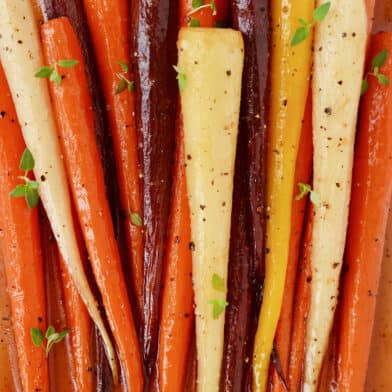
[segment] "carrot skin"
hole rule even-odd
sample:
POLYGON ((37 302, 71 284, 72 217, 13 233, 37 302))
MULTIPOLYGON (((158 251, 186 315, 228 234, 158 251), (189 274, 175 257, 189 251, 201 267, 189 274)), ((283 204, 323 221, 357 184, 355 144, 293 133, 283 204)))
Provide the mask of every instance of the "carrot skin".
MULTIPOLYGON (((135 294, 138 312, 142 313, 143 261, 143 236, 142 227, 133 224, 131 220, 131 214, 135 213, 142 216, 136 133, 134 92, 125 91, 116 95, 116 90, 120 80, 117 75, 122 71, 119 61, 129 62, 130 56, 130 48, 127 40, 130 15, 128 2, 124 0, 110 1, 108 5, 107 0, 84 0, 87 19, 90 29, 92 42, 95 50, 98 68, 107 105, 111 109, 107 112, 109 118, 117 169, 117 176, 120 192, 122 211, 121 217, 125 233, 132 283, 132 288, 135 294)), ((129 80, 133 81, 132 73, 128 72, 126 76, 129 80)))
POLYGON ((82 0, 42 0, 45 10, 45 14, 49 20, 55 18, 64 16, 68 17, 77 36, 82 50, 87 81, 92 102, 96 138, 104 171, 106 189, 114 224, 116 236, 118 235, 119 229, 120 212, 118 200, 118 188, 116 180, 116 172, 112 140, 108 131, 109 127, 106 115, 106 110, 101 87, 98 81, 96 59, 93 50, 90 36, 86 22, 86 17, 82 0))
POLYGON ((158 371, 160 392, 169 392, 182 391, 184 387, 187 366, 187 358, 191 341, 191 335, 194 319, 192 277, 192 257, 189 245, 191 240, 190 225, 190 214, 187 195, 187 190, 184 166, 185 159, 184 154, 184 139, 181 116, 178 116, 176 158, 174 166, 174 177, 171 214, 170 216, 163 282, 161 316, 159 336, 158 371))
POLYGON ((311 253, 312 233, 312 219, 313 211, 310 205, 306 215, 306 227, 299 260, 298 265, 298 271, 294 301, 294 307, 289 362, 287 382, 289 392, 301 392, 302 373, 304 364, 305 346, 305 340, 307 324, 307 318, 310 306, 312 272, 310 260, 311 253))
MULTIPOLYGON (((275 337, 275 348, 283 374, 284 379, 287 379, 289 362, 293 317, 294 297, 298 263, 302 237, 306 207, 306 197, 296 201, 294 197, 292 204, 292 215, 290 241, 289 258, 286 276, 285 288, 282 307, 277 330, 275 337)), ((297 184, 300 182, 307 184, 311 181, 312 159, 312 116, 311 93, 308 96, 304 117, 303 124, 296 163, 294 187, 294 195, 298 194, 298 188, 297 184)), ((271 389, 273 392, 284 391, 284 387, 275 368, 271 363, 272 368, 271 389)))
POLYGON ((234 28, 242 31, 245 47, 245 60, 243 78, 242 98, 235 170, 228 281, 228 301, 230 305, 226 310, 224 350, 221 379, 221 389, 225 391, 235 391, 240 389, 245 383, 247 369, 249 368, 253 337, 256 329, 261 296, 261 290, 264 271, 264 224, 263 220, 264 208, 264 188, 265 174, 264 155, 266 120, 266 109, 265 109, 269 51, 268 46, 269 31, 268 16, 268 2, 264 0, 233 0, 231 4, 232 22, 234 28))
POLYGON ((178 89, 175 72, 172 66, 176 63, 177 13, 177 0, 141 0, 132 5, 131 14, 132 61, 134 68, 136 99, 136 121, 138 132, 137 137, 140 145, 139 158, 142 174, 141 184, 143 197, 144 253, 143 314, 143 354, 147 373, 151 374, 157 354, 158 338, 158 328, 160 317, 160 293, 170 205, 170 197, 172 170, 174 155, 175 121, 177 94, 178 89))
POLYGON ((38 215, 38 209, 29 209, 24 198, 12 198, 9 194, 21 181, 17 178, 23 173, 18 166, 25 147, 14 106, 3 69, 0 66, 0 84, 2 92, 0 97, 0 156, 0 243, 2 248, 5 271, 7 279, 7 287, 11 308, 11 315, 18 360, 18 367, 23 389, 27 391, 33 391, 38 388, 43 391, 49 391, 48 368, 44 352, 41 347, 35 347, 31 337, 31 329, 35 327, 46 331, 45 292, 44 288, 43 265, 40 242, 38 215))
MULTIPOLYGON (((41 245, 44 262, 45 282, 47 296, 47 300, 46 304, 47 310, 48 325, 54 326, 56 331, 61 331, 68 327, 67 322, 64 304, 64 297, 62 289, 62 285, 61 272, 59 268, 58 250, 55 239, 44 211, 40 210, 41 245)), ((48 356, 49 367, 50 389, 61 392, 73 391, 77 391, 75 384, 73 382, 71 374, 71 353, 69 349, 69 339, 67 336, 63 341, 53 346, 48 356)))
POLYGON ((55 110, 57 123, 71 188, 95 277, 102 296, 103 302, 110 327, 116 342, 120 361, 123 365, 124 377, 130 391, 141 391, 143 387, 143 373, 137 336, 131 308, 121 267, 121 263, 105 191, 104 177, 94 133, 94 122, 91 101, 88 91, 86 77, 83 71, 83 56, 76 36, 67 18, 59 18, 42 25, 41 30, 47 64, 52 64, 59 59, 74 59, 79 61, 78 65, 67 70, 60 86, 50 83, 51 94, 55 110))
MULTIPOLYGON (((369 87, 364 97, 361 110, 358 136, 356 146, 352 193, 346 255, 346 264, 348 268, 344 281, 340 330, 338 388, 338 392, 360 391, 364 389, 374 318, 377 292, 379 282, 389 204, 392 192, 392 89, 377 82, 376 78, 369 77, 369 87)), ((372 38, 369 57, 370 61, 380 52, 385 49, 392 53, 392 33, 380 33, 372 38)), ((380 67, 380 72, 390 80, 392 79, 392 57, 389 55, 384 66, 380 67)))

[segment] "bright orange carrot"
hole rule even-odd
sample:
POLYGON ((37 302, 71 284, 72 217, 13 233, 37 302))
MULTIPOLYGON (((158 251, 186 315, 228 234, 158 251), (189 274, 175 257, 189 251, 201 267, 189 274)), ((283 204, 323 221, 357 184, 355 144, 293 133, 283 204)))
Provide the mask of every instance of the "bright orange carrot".
MULTIPOLYGON (((392 88, 382 84, 373 76, 367 76, 369 87, 364 96, 360 117, 359 130, 356 146, 352 194, 346 256, 347 271, 344 281, 341 316, 339 353, 338 392, 363 391, 365 383, 378 288, 389 204, 392 192, 392 88)), ((370 49, 370 62, 383 50, 387 50, 389 54, 384 64, 378 67, 380 73, 392 81, 392 33, 379 33, 372 38, 370 49)))
POLYGON ((194 3, 189 0, 184 0, 179 2, 179 19, 180 25, 184 27, 191 25, 195 26, 194 23, 198 26, 203 27, 221 27, 226 25, 229 15, 229 2, 226 0, 215 0, 215 2, 209 0, 205 2, 199 7, 194 7, 194 3), (215 8, 213 8, 212 4, 215 4, 215 8))
POLYGON ((61 84, 49 83, 69 181, 80 222, 96 281, 101 293, 105 310, 118 351, 124 374, 124 378, 130 391, 141 391, 143 387, 143 372, 138 340, 131 307, 129 302, 118 249, 115 239, 113 227, 106 195, 102 168, 94 134, 94 124, 91 101, 87 85, 82 54, 77 38, 67 18, 58 18, 50 21, 41 27, 45 57, 48 64, 54 64, 60 60, 78 60, 78 65, 66 69, 61 84))
POLYGON ((142 211, 138 166, 134 100, 134 93, 125 88, 125 91, 115 94, 122 77, 127 78, 131 83, 132 79, 131 67, 128 63, 130 56, 130 50, 128 40, 129 14, 129 2, 125 0, 84 0, 85 9, 100 75, 102 81, 105 98, 109 109, 108 113, 113 141, 122 208, 124 212, 126 231, 126 238, 129 255, 131 260, 132 285, 136 294, 138 310, 142 310, 143 260, 143 241, 142 224, 138 222, 138 217, 142 216, 142 211), (124 71, 120 62, 124 62, 129 71, 124 71))
MULTIPOLYGON (((64 303, 67 321, 67 326, 72 332, 70 335, 70 346, 72 361, 71 360, 72 370, 72 378, 77 391, 92 392, 94 385, 93 369, 94 371, 92 340, 92 323, 85 306, 75 286, 63 260, 60 251, 58 253, 60 264, 60 268, 62 275, 62 283, 64 299, 64 303)), ((83 245, 79 224, 75 221, 75 225, 77 237, 81 251, 81 255, 85 257, 85 252, 83 245)))
MULTIPOLYGON (((57 245, 48 221, 44 213, 43 213, 40 220, 42 253, 44 261, 45 278, 47 298, 47 311, 48 325, 53 325, 56 331, 61 331, 68 328, 64 304, 64 298, 62 289, 61 274, 59 267, 59 263, 57 245)), ((68 347, 68 337, 64 341, 54 345, 50 351, 48 356, 49 362, 50 390, 55 390, 60 392, 77 391, 73 384, 71 374, 71 357, 68 347)), ((71 331, 72 335, 76 331, 71 331)))
POLYGON ((31 333, 31 328, 39 328, 46 331, 46 319, 43 265, 41 254, 38 218, 38 208, 29 209, 24 198, 10 198, 10 192, 22 181, 17 177, 25 174, 18 168, 25 147, 14 106, 5 76, 2 68, 0 68, 0 125, 0 241, 3 252, 8 291, 10 301, 12 322, 17 351, 19 372, 23 389, 27 391, 48 391, 48 369, 44 351, 41 347, 35 347, 32 340, 31 333))
POLYGON ((193 306, 192 271, 192 257, 189 245, 191 239, 189 209, 184 164, 184 154, 182 120, 178 115, 177 138, 177 150, 174 173, 174 179, 171 212, 169 228, 162 297, 162 306, 160 326, 158 361, 159 386, 161 391, 171 392, 180 391, 184 389, 185 374, 187 362, 186 360, 189 349, 194 316, 193 306))
MULTIPOLYGON (((300 242, 302 238, 304 218, 306 207, 306 197, 299 200, 293 199, 289 257, 283 301, 279 322, 275 338, 275 350, 280 362, 281 369, 283 374, 279 375, 272 363, 273 370, 271 383, 273 392, 284 391, 284 387, 279 376, 287 379, 289 361, 293 314, 295 287, 300 246, 300 242)), ((294 195, 298 194, 298 188, 297 184, 301 182, 307 184, 310 182, 312 165, 312 115, 311 94, 309 94, 305 111, 301 136, 295 170, 294 195)))
POLYGON ((311 205, 308 209, 306 223, 306 232, 304 237, 298 269, 297 286, 295 296, 294 312, 293 316, 289 363, 287 382, 289 392, 299 392, 301 389, 301 384, 303 367, 305 350, 305 341, 308 313, 310 306, 311 286, 312 274, 310 261, 311 249, 312 219, 313 214, 311 205))

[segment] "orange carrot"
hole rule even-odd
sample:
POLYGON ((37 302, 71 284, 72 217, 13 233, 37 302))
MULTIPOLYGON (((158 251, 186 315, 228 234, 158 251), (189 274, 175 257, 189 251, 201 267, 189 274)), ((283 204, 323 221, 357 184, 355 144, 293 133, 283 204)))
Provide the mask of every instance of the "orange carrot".
POLYGON ((129 2, 125 0, 113 0, 108 3, 106 0, 84 0, 85 9, 100 75, 102 82, 106 102, 109 108, 108 112, 115 155, 122 208, 125 221, 127 247, 131 261, 132 285, 136 294, 137 305, 140 312, 142 308, 143 262, 143 241, 142 224, 138 222, 138 217, 142 216, 142 210, 138 168, 136 130, 134 112, 134 93, 125 88, 125 91, 115 94, 122 76, 132 81, 131 67, 128 63, 130 56, 130 50, 128 42, 129 8, 129 2), (124 62, 128 71, 123 70, 120 62, 124 62))
MULTIPOLYGON (((59 251, 58 254, 60 264, 60 268, 62 275, 62 283, 64 299, 64 303, 67 321, 67 326, 72 332, 70 335, 70 347, 72 359, 72 378, 77 391, 92 392, 94 385, 93 368, 94 370, 92 340, 92 326, 90 317, 66 267, 65 263, 59 251)), ((81 236, 80 228, 77 222, 75 222, 75 227, 81 255, 86 257, 81 236)))
MULTIPOLYGON (((275 338, 275 350, 278 357, 281 368, 283 374, 279 375, 274 366, 272 371, 271 390, 275 392, 284 391, 284 387, 281 381, 280 377, 287 379, 289 361, 293 314, 294 297, 300 246, 303 230, 304 217, 306 208, 306 197, 299 200, 293 200, 289 257, 283 302, 280 318, 275 338)), ((312 115, 311 94, 309 94, 305 111, 295 170, 294 195, 298 194, 298 188, 297 184, 301 182, 307 184, 311 180, 312 158, 312 115)))
POLYGON ((0 248, 0 368, 2 369, 0 377, 0 392, 7 392, 12 390, 16 390, 13 380, 9 348, 11 341, 11 318, 9 300, 6 288, 6 279, 5 275, 3 257, 0 248))
POLYGON ((312 220, 313 213, 311 207, 308 207, 306 223, 306 232, 304 237, 298 269, 297 286, 295 296, 294 312, 293 316, 289 363, 287 383, 288 387, 288 391, 297 392, 301 391, 301 384, 305 350, 305 341, 308 311, 310 307, 311 285, 312 276, 310 260, 311 250, 312 220))
POLYGON ((215 3, 211 0, 202 3, 202 7, 194 7, 194 2, 187 0, 179 1, 179 20, 181 26, 187 26, 191 25, 195 22, 201 27, 221 27, 226 25, 229 15, 229 2, 226 0, 215 0, 215 3), (215 8, 210 5, 215 4, 215 8))
MULTIPOLYGON (((367 76, 369 87, 364 96, 360 117, 359 130, 356 147, 351 204, 346 256, 347 271, 344 281, 340 329, 338 387, 338 392, 362 391, 364 388, 374 319, 376 299, 378 288, 389 204, 392 192, 392 88, 382 84, 373 76, 367 76)), ((389 54, 384 65, 379 67, 379 73, 392 81, 392 33, 380 33, 372 38, 369 58, 372 62, 376 55, 386 49, 389 54)))
POLYGON ((174 179, 172 201, 165 266, 165 273, 163 283, 161 319, 160 324, 158 362, 159 386, 162 392, 180 391, 184 389, 185 374, 192 329, 194 319, 193 304, 192 273, 192 257, 189 245, 191 240, 190 225, 190 218, 184 164, 184 154, 182 120, 181 116, 178 116, 177 137, 177 150, 174 173, 174 179))
MULTIPOLYGON (((56 331, 61 331, 68 328, 64 305, 64 300, 61 282, 61 276, 56 242, 45 214, 41 214, 40 224, 41 230, 41 241, 42 253, 44 261, 45 278, 47 298, 47 311, 48 325, 53 325, 56 331)), ((71 390, 76 390, 73 385, 71 374, 71 357, 68 348, 68 337, 65 340, 53 346, 48 355, 49 364, 50 390, 62 392, 67 392, 71 390)), ((76 333, 72 330, 71 334, 76 333)))
POLYGON ((21 181, 17 178, 23 174, 19 167, 20 160, 25 147, 9 88, 2 68, 0 68, 0 125, 0 242, 2 247, 7 284, 11 308, 11 315, 18 360, 18 365, 23 391, 48 391, 48 369, 44 351, 41 347, 35 347, 32 340, 31 332, 32 328, 39 328, 45 332, 46 329, 45 293, 44 288, 43 265, 41 254, 39 229, 37 208, 29 209, 24 198, 12 198, 9 194, 21 181))
POLYGON ((124 373, 124 378, 130 391, 141 391, 143 387, 143 373, 139 345, 131 307, 129 302, 118 249, 114 234, 113 226, 105 190, 103 172, 94 134, 94 122, 91 103, 84 71, 84 63, 81 50, 76 36, 67 18, 58 18, 50 21, 41 27, 45 57, 48 64, 53 64, 62 59, 72 59, 78 61, 78 65, 66 69, 61 84, 49 83, 69 181, 96 281, 101 293, 105 310, 113 336, 115 340, 124 373))

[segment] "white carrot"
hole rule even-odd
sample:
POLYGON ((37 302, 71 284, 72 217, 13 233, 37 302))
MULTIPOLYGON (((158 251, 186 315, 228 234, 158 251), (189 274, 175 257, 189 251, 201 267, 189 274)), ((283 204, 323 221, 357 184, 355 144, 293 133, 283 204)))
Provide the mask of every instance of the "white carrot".
POLYGON ((325 20, 316 26, 315 41, 313 88, 314 167, 313 187, 320 200, 320 206, 315 208, 315 215, 313 229, 312 262, 312 286, 311 305, 307 327, 304 384, 304 392, 316 391, 321 366, 327 345, 337 301, 339 280, 346 237, 349 202, 350 198, 354 143, 358 108, 364 64, 367 35, 367 18, 364 0, 332 0, 330 10, 325 20))
POLYGON ((198 360, 198 391, 214 392, 219 390, 219 379, 223 350, 226 291, 232 200, 234 166, 238 128, 243 60, 243 41, 240 33, 229 29, 185 28, 180 31, 178 45, 179 55, 178 74, 181 96, 184 132, 186 171, 191 218, 193 261, 193 273, 196 308, 196 329, 198 360))
POLYGON ((92 318, 96 324, 103 338, 115 381, 117 380, 118 374, 114 350, 104 325, 96 302, 89 286, 82 264, 75 235, 71 211, 71 204, 65 170, 61 155, 59 142, 57 136, 48 90, 47 81, 33 76, 44 66, 41 50, 39 34, 35 19, 33 6, 30 0, 0 0, 0 56, 8 80, 25 141, 35 160, 35 175, 39 185, 39 193, 64 260, 76 286, 92 318))

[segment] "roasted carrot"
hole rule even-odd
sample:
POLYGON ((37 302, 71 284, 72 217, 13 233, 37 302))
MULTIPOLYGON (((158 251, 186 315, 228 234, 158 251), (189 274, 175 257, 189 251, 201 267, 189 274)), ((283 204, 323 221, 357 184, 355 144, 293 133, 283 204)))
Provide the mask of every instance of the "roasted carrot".
POLYGON ((307 96, 310 76, 312 33, 309 31, 309 38, 294 47, 292 41, 299 24, 298 19, 311 20, 314 7, 314 0, 293 2, 289 8, 284 0, 272 1, 271 8, 272 43, 271 48, 271 85, 269 119, 269 127, 267 133, 266 170, 267 175, 266 194, 266 234, 265 279, 263 287, 263 301, 260 312, 253 353, 253 388, 255 392, 262 392, 266 390, 270 357, 284 293, 286 271, 288 262, 291 224, 291 211, 293 196, 296 160, 307 96))
POLYGON ((181 114, 179 115, 177 129, 177 145, 176 160, 174 166, 174 177, 171 214, 169 223, 168 240, 165 261, 165 269, 163 281, 162 304, 159 338, 158 365, 159 390, 169 392, 182 391, 184 387, 187 359, 194 319, 193 304, 192 271, 192 255, 189 246, 191 239, 189 209, 184 165, 185 161, 183 143, 184 139, 181 114))
POLYGON ((45 20, 66 16, 69 20, 78 38, 82 51, 85 64, 85 71, 90 94, 92 102, 96 139, 101 158, 104 171, 106 190, 113 219, 116 236, 120 234, 119 222, 121 213, 119 208, 117 183, 116 178, 116 170, 114 156, 112 139, 109 130, 109 123, 107 117, 107 109, 99 80, 96 60, 88 27, 86 20, 86 16, 82 0, 71 1, 67 0, 40 0, 38 3, 46 19, 45 20))
POLYGON ((367 374, 366 391, 387 392, 392 390, 392 374, 390 370, 390 359, 392 356, 392 260, 392 215, 391 202, 390 206, 383 262, 381 275, 378 292, 374 328, 369 361, 369 366, 367 374))
POLYGON ((6 287, 6 279, 4 267, 4 262, 1 250, 0 248, 0 366, 2 370, 0 377, 0 392, 6 392, 17 389, 14 384, 12 368, 10 358, 10 349, 12 349, 12 331, 10 307, 8 295, 6 287))
POLYGON ((298 263, 298 269, 294 302, 294 306, 290 350, 287 384, 289 392, 301 392, 302 373, 304 365, 305 342, 307 319, 310 306, 310 301, 312 274, 310 261, 311 249, 312 221, 313 210, 309 205, 305 221, 306 228, 304 234, 304 239, 301 247, 300 256, 298 263))
MULTIPOLYGON (((48 221, 44 213, 41 213, 40 221, 41 237, 41 245, 44 262, 45 280, 47 299, 47 303, 46 301, 48 325, 53 325, 56 331, 61 331, 68 328, 64 304, 64 299, 62 285, 61 272, 59 268, 59 263, 57 245, 48 221)), ((53 346, 48 355, 50 386, 50 390, 55 390, 60 392, 75 391, 77 390, 72 380, 71 371, 71 356, 68 337, 65 340, 53 346)), ((77 331, 71 331, 72 336, 77 331)))
POLYGON ((130 50, 128 40, 128 31, 130 14, 128 2, 123 0, 107 1, 84 0, 87 18, 96 55, 99 73, 101 78, 107 104, 109 108, 108 114, 110 122, 117 168, 117 177, 120 189, 123 222, 126 229, 126 240, 130 262, 130 268, 138 311, 141 313, 142 307, 143 264, 143 238, 141 217, 142 212, 138 165, 135 117, 134 93, 128 89, 133 89, 132 69, 128 63, 130 56, 130 50), (118 93, 120 83, 126 84, 125 78, 132 84, 122 92, 118 93))
MULTIPOLYGON (((374 318, 377 294, 379 282, 388 212, 392 191, 392 89, 382 84, 374 77, 368 77, 369 87, 363 98, 359 122, 359 129, 356 144, 353 183, 345 262, 348 268, 344 278, 344 283, 340 323, 338 388, 338 392, 360 391, 364 390, 374 318)), ((392 33, 379 33, 372 38, 370 49, 370 62, 381 52, 386 49, 389 54, 384 65, 378 71, 392 81, 392 33)))
MULTIPOLYGON (((292 204, 292 215, 290 240, 289 259, 287 269, 284 295, 280 317, 275 337, 275 349, 281 368, 282 374, 278 374, 277 370, 273 365, 272 378, 270 384, 273 392, 284 391, 284 387, 281 380, 281 376, 287 382, 291 340, 293 317, 294 297, 296 284, 297 271, 300 249, 300 243, 302 238, 305 213, 306 209, 306 197, 296 201, 294 197, 292 204)), ((308 184, 311 178, 312 160, 312 116, 311 93, 309 93, 306 106, 296 162, 294 186, 293 194, 298 194, 298 183, 308 184)))
MULTIPOLYGON (((336 308, 340 274, 346 237, 352 173, 354 142, 367 39, 367 18, 364 0, 355 0, 348 3, 342 0, 331 1, 331 8, 322 23, 318 24, 315 35, 314 69, 312 86, 313 104, 313 141, 314 145, 313 180, 314 192, 318 195, 319 203, 315 210, 312 239, 312 282, 311 289, 312 293, 306 337, 306 359, 304 375, 304 392, 312 392, 316 390, 322 363, 328 343, 336 308)), ((319 0, 318 5, 323 1, 319 0)))
POLYGON ((46 326, 45 293, 38 216, 38 208, 30 209, 23 198, 14 198, 9 195, 20 182, 19 176, 24 175, 19 166, 25 147, 11 95, 3 69, 0 66, 0 83, 2 94, 0 94, 0 190, 0 243, 2 248, 4 264, 7 282, 7 290, 10 302, 12 323, 18 358, 18 367, 22 385, 24 391, 49 390, 48 368, 44 350, 34 345, 31 334, 32 328, 39 328, 45 332, 46 326))
POLYGON ((45 23, 41 28, 45 56, 48 64, 54 64, 61 59, 73 59, 79 62, 77 66, 67 69, 61 84, 50 83, 50 89, 69 180, 76 208, 95 277, 102 296, 106 314, 117 346, 127 385, 130 390, 141 391, 143 387, 143 373, 137 336, 124 278, 122 273, 119 253, 115 239, 108 201, 106 197, 103 173, 94 133, 94 123, 89 94, 83 66, 83 56, 76 36, 67 18, 58 18, 45 23))
MULTIPOLYGON (((92 324, 90 318, 77 290, 76 289, 68 272, 59 251, 58 258, 59 256, 60 267, 62 278, 62 285, 67 323, 67 327, 72 331, 69 344, 71 352, 71 369, 73 382, 77 391, 82 390, 88 392, 93 391, 94 383, 93 371, 95 366, 92 344, 92 324)), ((86 257, 82 236, 79 225, 75 223, 76 232, 82 256, 86 257)))
POLYGON ((131 31, 132 45, 131 50, 134 73, 136 104, 135 108, 141 177, 141 189, 143 197, 144 250, 143 317, 143 354, 147 373, 151 374, 157 356, 160 309, 161 286, 170 207, 170 195, 172 179, 172 167, 174 160, 176 107, 177 101, 177 89, 176 76, 173 67, 176 63, 176 44, 178 20, 177 9, 178 0, 140 0, 131 5, 131 31))
POLYGON ((245 384, 246 375, 251 363, 253 341, 259 309, 264 268, 264 222, 265 164, 264 160, 267 114, 267 83, 269 56, 268 38, 269 38, 268 2, 264 0, 251 1, 245 0, 235 0, 230 2, 233 27, 243 34, 246 55, 242 83, 242 96, 234 182, 233 209, 232 213, 228 281, 228 301, 230 305, 226 311, 224 349, 221 378, 221 391, 235 391, 241 389, 245 384))
POLYGON ((27 146, 31 152, 35 162, 34 172, 38 186, 38 190, 60 250, 75 284, 91 316, 102 335, 106 351, 115 379, 117 374, 114 350, 85 274, 80 256, 74 229, 69 191, 64 164, 61 155, 60 145, 57 134, 46 80, 40 79, 34 76, 43 65, 43 59, 38 29, 35 19, 35 12, 31 0, 20 2, 17 6, 13 0, 0 0, 0 24, 2 33, 0 37, 1 50, 0 55, 14 101, 19 121, 22 126, 22 132, 27 146))

